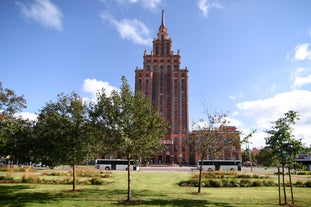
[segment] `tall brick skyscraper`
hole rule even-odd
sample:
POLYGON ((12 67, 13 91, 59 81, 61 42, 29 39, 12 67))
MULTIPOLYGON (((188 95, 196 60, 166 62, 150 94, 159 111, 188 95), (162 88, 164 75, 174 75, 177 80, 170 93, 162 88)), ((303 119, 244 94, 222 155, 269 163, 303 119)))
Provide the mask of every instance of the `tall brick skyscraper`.
POLYGON ((162 20, 156 37, 153 41, 153 49, 148 55, 146 49, 143 58, 143 68, 136 68, 135 73, 135 90, 141 92, 151 100, 153 107, 157 109, 165 121, 171 124, 171 128, 167 132, 167 134, 163 137, 162 142, 165 146, 165 151, 161 152, 157 152, 156 156, 151 160, 156 163, 168 163, 166 164, 180 163, 187 164, 194 161, 191 155, 189 159, 189 149, 186 144, 188 128, 188 71, 187 66, 184 70, 180 68, 180 53, 179 49, 175 55, 172 49, 172 40, 169 38, 166 26, 164 20, 164 11, 162 11, 162 20))

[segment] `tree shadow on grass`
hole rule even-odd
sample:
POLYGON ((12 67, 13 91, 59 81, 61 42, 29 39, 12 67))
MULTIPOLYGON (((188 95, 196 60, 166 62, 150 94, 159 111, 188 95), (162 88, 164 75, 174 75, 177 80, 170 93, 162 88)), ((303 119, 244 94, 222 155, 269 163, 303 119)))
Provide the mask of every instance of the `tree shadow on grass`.
POLYGON ((33 187, 26 185, 11 185, 13 186, 5 185, 0 185, 0 206, 13 207, 22 207, 30 203, 49 203, 58 199, 59 199, 59 195, 55 194, 44 193, 36 192, 25 192, 25 190, 29 189, 33 189, 33 187))
POLYGON ((171 206, 190 207, 188 206, 195 207, 210 206, 229 207, 233 207, 233 205, 226 203, 219 202, 215 203, 216 202, 210 202, 207 200, 201 199, 203 200, 187 199, 181 199, 183 198, 177 199, 172 199, 166 200, 165 198, 161 199, 140 200, 139 200, 135 198, 130 201, 121 201, 115 204, 117 206, 121 205, 132 206, 140 205, 143 206, 171 206))
POLYGON ((168 195, 164 193, 155 195, 153 198, 147 199, 148 195, 148 194, 152 194, 150 190, 144 190, 140 191, 134 190, 132 192, 131 201, 126 201, 127 195, 127 191, 125 190, 116 190, 112 191, 109 191, 109 194, 117 195, 121 195, 123 196, 120 196, 120 200, 113 205, 120 206, 155 206, 171 206, 190 207, 188 206, 195 207, 209 206, 228 207, 234 207, 231 204, 222 202, 216 202, 210 201, 205 198, 200 198, 196 197, 197 193, 194 193, 193 198, 193 199, 178 198, 173 199, 168 195))

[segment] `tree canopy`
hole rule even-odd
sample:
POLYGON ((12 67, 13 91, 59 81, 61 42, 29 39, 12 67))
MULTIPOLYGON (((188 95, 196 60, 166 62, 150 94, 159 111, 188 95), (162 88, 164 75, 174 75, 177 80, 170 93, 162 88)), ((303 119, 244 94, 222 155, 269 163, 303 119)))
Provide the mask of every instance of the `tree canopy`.
MULTIPOLYGON (((151 107, 150 103, 142 94, 138 93, 134 94, 130 89, 130 87, 125 77, 122 77, 122 84, 120 91, 114 90, 109 98, 106 94, 104 90, 97 94, 97 102, 92 105, 90 114, 93 122, 98 128, 102 132, 101 136, 103 140, 104 150, 110 153, 116 153, 120 156, 117 158, 126 157, 128 161, 128 165, 130 166, 130 159, 136 159, 147 154, 154 153, 161 147, 160 141, 167 129, 167 127, 164 123, 158 112, 151 107)), ((129 201, 131 196, 130 191, 130 167, 128 167, 128 199, 129 201)))
POLYGON ((94 159, 95 149, 97 146, 93 136, 90 136, 90 130, 91 128, 88 123, 87 114, 87 106, 83 101, 75 92, 69 95, 59 94, 56 102, 51 101, 44 106, 39 114, 37 123, 35 127, 36 139, 36 154, 38 155, 37 159, 44 162, 49 165, 70 164, 73 168, 73 190, 76 191, 75 180, 75 166, 79 163, 86 160, 90 156, 94 159))

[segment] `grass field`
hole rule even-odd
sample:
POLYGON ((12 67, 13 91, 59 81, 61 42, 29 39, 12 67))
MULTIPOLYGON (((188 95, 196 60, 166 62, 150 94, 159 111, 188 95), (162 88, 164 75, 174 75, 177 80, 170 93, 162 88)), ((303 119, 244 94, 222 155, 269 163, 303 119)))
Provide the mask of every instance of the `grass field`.
MULTIPOLYGON (((202 207, 200 206, 226 207, 277 206, 278 202, 278 192, 277 187, 254 187, 244 188, 240 187, 232 188, 202 188, 201 194, 197 194, 197 187, 179 187, 178 182, 189 179, 195 174, 190 172, 189 173, 149 172, 132 172, 132 199, 130 203, 126 203, 127 193, 127 176, 126 172, 113 172, 111 178, 105 178, 111 184, 103 185, 78 185, 78 192, 71 192, 72 185, 40 184, 0 184, 0 206, 14 207, 39 206, 73 206, 77 207, 88 206, 94 207, 99 206, 185 206, 202 207)), ((307 207, 311 206, 311 188, 304 188, 294 187, 295 204, 301 207, 307 207)), ((290 194, 288 188, 288 200, 290 204, 290 194)))

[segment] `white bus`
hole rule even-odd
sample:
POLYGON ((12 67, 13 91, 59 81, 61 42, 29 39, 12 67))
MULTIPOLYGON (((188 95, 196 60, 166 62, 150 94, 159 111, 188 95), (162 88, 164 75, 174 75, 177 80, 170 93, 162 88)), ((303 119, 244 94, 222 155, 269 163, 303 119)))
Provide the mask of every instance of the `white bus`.
MULTIPOLYGON (((98 159, 95 161, 95 165, 96 169, 107 170, 128 170, 128 160, 124 159, 98 159)), ((139 166, 136 165, 137 162, 133 160, 131 160, 130 163, 130 170, 139 170, 139 166)))
MULTIPOLYGON (((242 164, 241 160, 203 160, 202 170, 212 171, 213 170, 217 170, 215 171, 222 170, 234 170, 241 171, 242 165, 242 164)), ((197 169, 200 169, 201 164, 201 160, 198 160, 197 163, 197 169)))

